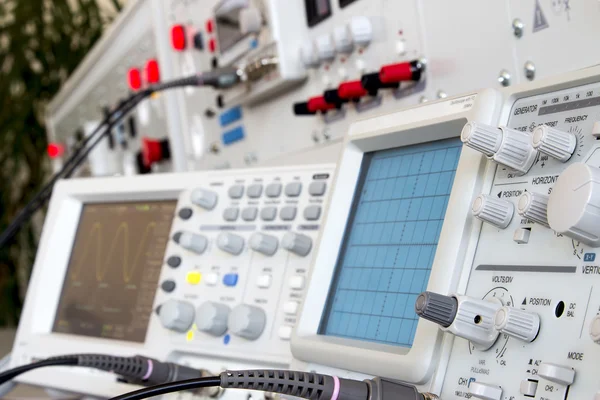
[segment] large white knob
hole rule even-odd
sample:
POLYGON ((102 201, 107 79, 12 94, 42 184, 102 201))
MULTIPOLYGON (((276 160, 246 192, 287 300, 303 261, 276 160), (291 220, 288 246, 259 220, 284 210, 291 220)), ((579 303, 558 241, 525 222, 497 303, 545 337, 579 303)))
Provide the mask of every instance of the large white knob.
POLYGON ((192 203, 201 207, 207 210, 212 210, 216 205, 218 200, 218 196, 215 192, 199 188, 192 191, 191 196, 191 201, 192 203))
POLYGON ((241 10, 239 15, 240 21, 240 32, 243 34, 256 33, 260 33, 262 26, 262 16, 259 9, 255 7, 249 7, 241 10))
POLYGON ((221 336, 226 332, 227 328, 228 319, 230 312, 230 308, 225 304, 210 302, 204 302, 196 311, 196 315, 195 322, 198 330, 209 334, 213 336, 221 336))
POLYGON ((255 340, 260 337, 265 327, 266 321, 266 315, 263 309, 253 306, 243 304, 234 308, 229 315, 228 322, 229 328, 233 335, 242 337, 249 340, 255 340))
POLYGON ((252 250, 256 251, 268 256, 271 256, 275 254, 278 248, 278 239, 274 236, 258 233, 256 233, 251 236, 249 243, 252 250))
POLYGON ((474 398, 486 400, 501 400, 503 391, 501 387, 480 382, 475 381, 470 383, 469 389, 470 395, 474 398))
POLYGON ((597 344, 600 344, 600 315, 598 315, 591 321, 590 328, 590 336, 593 341, 597 344))
POLYGON ((332 61, 335 56, 335 49, 333 41, 331 35, 327 34, 318 37, 316 40, 317 53, 320 60, 324 62, 332 61))
POLYGON ((501 229, 505 229, 510 223, 514 214, 514 205, 508 201, 499 199, 489 195, 482 194, 476 198, 472 206, 472 214, 479 219, 483 221, 491 224, 501 229))
POLYGON ((466 124, 461 133, 461 140, 468 146, 481 152, 495 161, 514 170, 517 175, 522 175, 528 172, 535 160, 537 152, 532 146, 529 134, 504 127, 497 128, 487 125, 474 122, 471 122, 466 124))
POLYGON ((492 347, 498 338, 499 332, 495 329, 494 324, 497 311, 503 306, 500 302, 477 299, 465 296, 455 296, 458 302, 458 306, 455 318, 452 324, 446 329, 458 336, 468 340, 477 348, 481 350, 487 350, 492 347))
POLYGON ((306 235, 295 233, 289 232, 284 235, 282 239, 282 247, 287 250, 297 255, 302 257, 307 256, 310 252, 312 248, 312 239, 306 235))
POLYGON ((562 131, 545 125, 540 125, 533 131, 532 140, 532 144, 535 149, 554 158, 555 158, 562 162, 568 161, 574 153, 577 143, 576 137, 571 133, 562 131))
POLYGON ((463 128, 461 135, 461 141, 466 145, 482 153, 488 157, 492 157, 499 149, 502 141, 502 130, 496 127, 491 126, 474 122, 468 122, 463 128))
POLYGON ((312 40, 308 40, 301 45, 300 50, 300 57, 302 62, 307 68, 311 68, 318 67, 320 63, 320 60, 314 43, 312 40))
POLYGON ((600 247, 600 169, 581 163, 574 163, 565 170, 559 177, 548 202, 548 221, 551 228, 557 232, 593 247, 600 247))
POLYGON ((353 42, 348 27, 344 25, 345 26, 339 26, 334 29, 334 37, 336 50, 341 53, 351 53, 353 49, 353 42))
POLYGON ((349 25, 352 39, 355 44, 362 47, 369 45, 373 38, 373 29, 372 24, 369 18, 364 16, 354 16, 351 20, 349 25))
POLYGON ((178 332, 186 332, 190 328, 194 321, 195 312, 194 307, 191 303, 172 299, 161 305, 159 312, 159 318, 162 324, 166 328, 178 332))
POLYGON ((526 311, 515 308, 503 306, 505 307, 500 308, 496 314, 494 322, 495 329, 502 333, 526 342, 533 342, 538 336, 540 328, 540 317, 535 313, 526 311))
POLYGON ((517 211, 521 216, 536 222, 544 226, 549 227, 547 215, 547 211, 549 196, 543 194, 530 192, 525 192, 519 199, 517 207, 517 211))
POLYGON ((174 235, 174 241, 184 248, 197 254, 203 254, 207 247, 208 241, 206 237, 202 235, 196 234, 189 232, 179 232, 174 235))
POLYGON ((223 232, 217 238, 217 244, 218 248, 224 251, 233 255, 239 255, 243 250, 245 242, 243 237, 231 233, 223 232))

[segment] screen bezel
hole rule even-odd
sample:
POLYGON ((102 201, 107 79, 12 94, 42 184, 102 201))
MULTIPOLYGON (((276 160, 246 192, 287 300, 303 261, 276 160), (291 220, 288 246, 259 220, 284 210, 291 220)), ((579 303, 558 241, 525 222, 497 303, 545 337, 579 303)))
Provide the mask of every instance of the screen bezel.
MULTIPOLYGON (((359 122, 352 126, 344 144, 344 148, 338 167, 330 204, 337 205, 328 210, 327 217, 320 240, 302 313, 292 340, 292 351, 295 357, 303 361, 398 379, 420 384, 426 382, 434 371, 436 357, 440 357, 440 350, 444 336, 435 324, 424 321, 419 321, 413 347, 409 348, 318 334, 346 229, 365 155, 371 152, 458 137, 465 123, 471 119, 490 124, 497 113, 499 95, 494 91, 485 91, 477 95, 478 104, 482 103, 486 106, 463 110, 464 104, 474 101, 474 95, 456 99, 448 99, 413 109, 359 122)), ((486 171, 487 159, 479 153, 463 149, 459 163, 427 290, 443 293, 456 291, 464 273, 462 266, 474 253, 476 238, 480 225, 470 215, 471 199, 482 190, 485 175, 490 183, 493 172, 486 171), (455 260, 450 269, 441 260, 455 260)))

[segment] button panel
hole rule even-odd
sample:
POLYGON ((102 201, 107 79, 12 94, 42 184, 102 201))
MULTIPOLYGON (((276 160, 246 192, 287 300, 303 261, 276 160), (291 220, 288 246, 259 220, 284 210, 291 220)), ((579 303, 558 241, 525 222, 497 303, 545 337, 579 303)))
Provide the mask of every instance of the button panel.
POLYGON ((255 359, 267 353, 273 355, 283 364, 291 358, 290 341, 293 329, 299 315, 314 252, 311 248, 317 239, 333 174, 334 168, 316 169, 312 167, 261 170, 205 172, 206 178, 193 180, 188 189, 181 193, 177 210, 191 209, 191 215, 185 219, 178 213, 175 217, 165 257, 165 264, 160 279, 162 288, 156 293, 155 308, 169 300, 189 302, 195 311, 203 310, 203 315, 196 315, 194 326, 178 335, 172 331, 160 339, 198 351, 216 351, 238 359, 242 354, 255 359), (195 252, 184 248, 199 241, 196 237, 206 238, 206 246, 195 252), (216 310, 230 310, 227 323, 216 310), (252 317, 252 321, 231 321, 236 317, 252 317))

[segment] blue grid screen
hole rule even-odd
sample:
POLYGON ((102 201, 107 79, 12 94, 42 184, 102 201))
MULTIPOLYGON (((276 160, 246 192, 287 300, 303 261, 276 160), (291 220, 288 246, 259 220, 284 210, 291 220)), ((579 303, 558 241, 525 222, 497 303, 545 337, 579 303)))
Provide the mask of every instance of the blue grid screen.
POLYGON ((463 143, 458 138, 439 141, 374 152, 365 155, 360 179, 354 199, 353 210, 348 223, 326 309, 320 328, 320 334, 408 347, 412 347, 417 326, 418 318, 414 310, 416 298, 427 286, 463 143))

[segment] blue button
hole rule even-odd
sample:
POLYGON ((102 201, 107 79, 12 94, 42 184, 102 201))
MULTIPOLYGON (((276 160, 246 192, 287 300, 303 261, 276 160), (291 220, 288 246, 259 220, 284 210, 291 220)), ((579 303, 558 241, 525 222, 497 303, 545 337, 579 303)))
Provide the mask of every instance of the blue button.
POLYGON ((223 281, 224 285, 232 287, 236 286, 238 282, 238 274, 227 274, 223 277, 223 281))
POLYGON ((240 120, 242 117, 242 111, 241 107, 235 107, 223 112, 220 116, 220 123, 221 127, 224 127, 233 123, 240 120))
POLYGON ((231 338, 229 334, 226 334, 223 339, 224 344, 227 345, 230 343, 231 338))
POLYGON ((238 141, 242 140, 245 136, 245 132, 243 127, 238 127, 222 134, 222 141, 224 145, 230 145, 238 141))
POLYGON ((257 39, 252 39, 250 42, 250 49, 255 49, 257 48, 259 43, 257 39))

